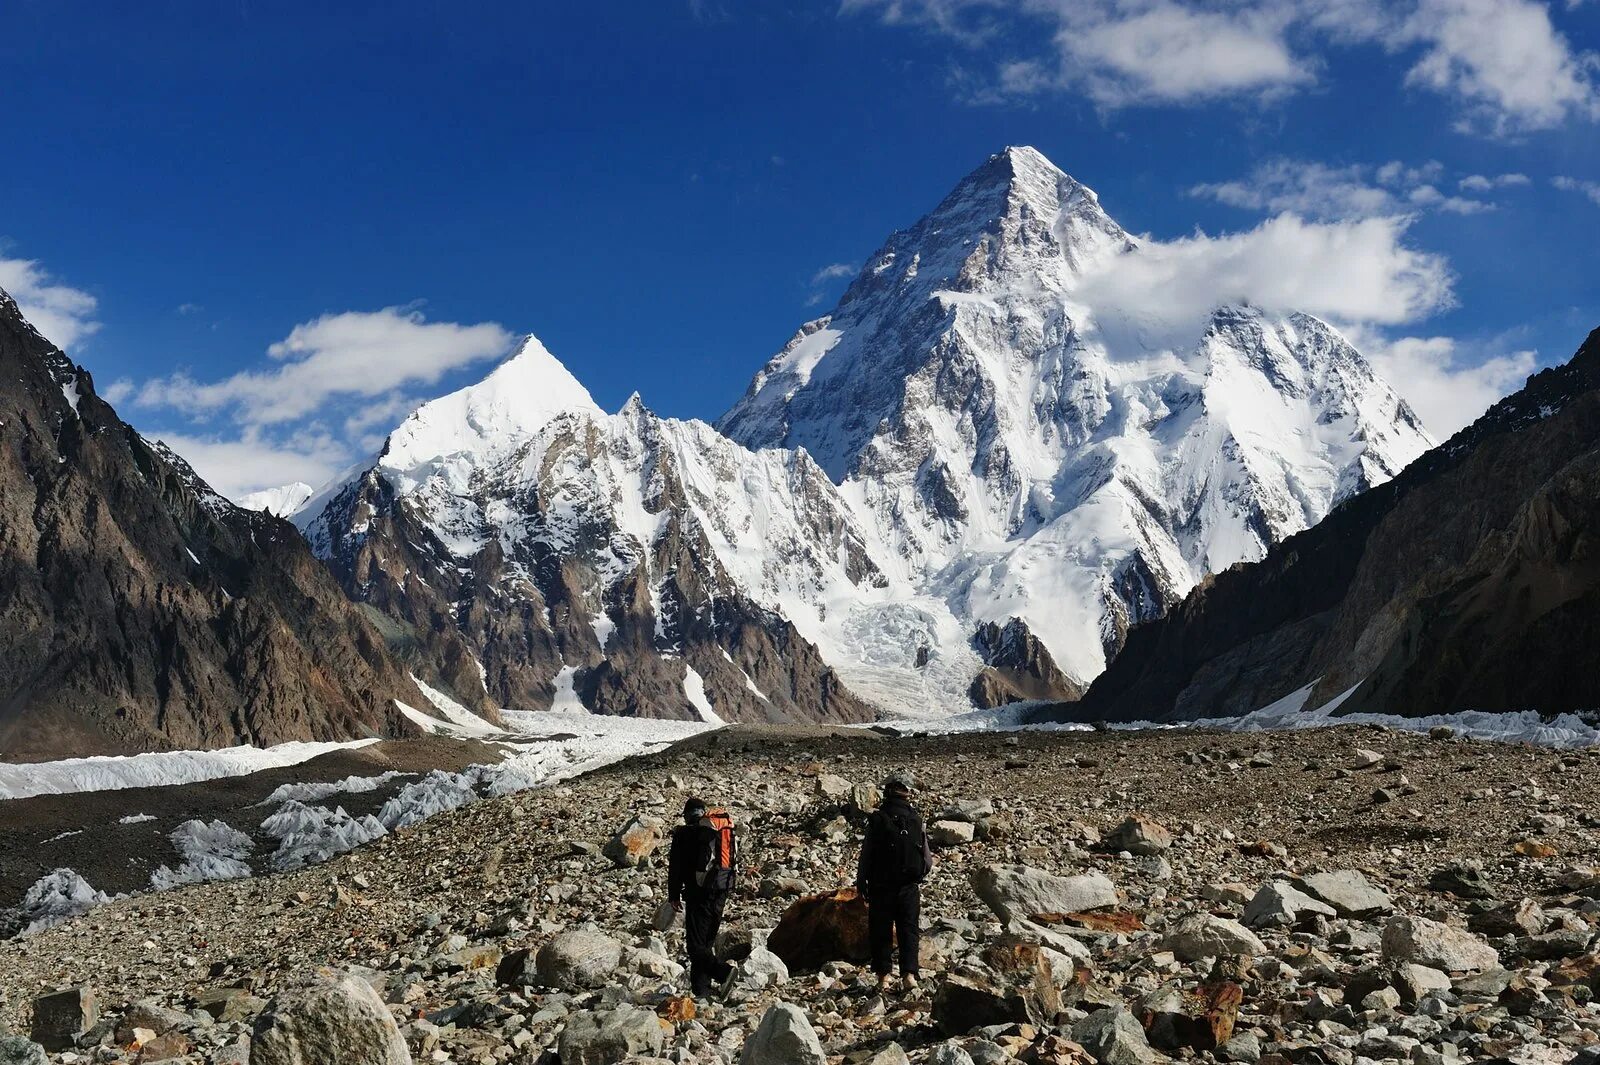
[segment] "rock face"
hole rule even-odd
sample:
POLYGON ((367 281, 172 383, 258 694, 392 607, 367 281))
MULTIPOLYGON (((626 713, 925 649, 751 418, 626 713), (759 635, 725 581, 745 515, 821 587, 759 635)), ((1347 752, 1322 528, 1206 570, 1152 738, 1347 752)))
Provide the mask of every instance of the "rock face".
POLYGON ((0 1034, 0 1065, 47 1065, 48 1057, 43 1047, 23 1037, 5 1034, 0 1034))
POLYGON ((410 1065, 411 1055, 387 1006, 369 984, 355 976, 319 977, 305 986, 283 992, 257 1018, 250 1044, 251 1065, 320 1065, 331 1061, 347 1065, 410 1065))
POLYGON ((267 515, 240 510, 216 494, 176 455, 140 437, 95 393, 91 377, 25 322, 11 297, 0 294, 0 520, 0 757, 22 760, 167 749, 351 738, 407 732, 393 700, 422 704, 423 696, 289 524, 267 515))
POLYGON ((644 1056, 659 1055, 663 1041, 663 1031, 654 1013, 631 1005, 624 1005, 614 1010, 580 1012, 569 1018, 558 1044, 561 1065, 610 1065, 644 1056))
POLYGON ((1021 618, 1012 617, 1002 625, 993 621, 985 622, 978 627, 972 643, 984 665, 969 689, 972 704, 980 708, 990 708, 1021 700, 1053 699, 1066 701, 1075 700, 1083 694, 1084 686, 1069 678, 1059 669, 1049 651, 1021 618))
POLYGON ((949 1035, 962 1035, 977 1028, 1014 1023, 1049 1023, 1061 1009, 1061 999, 1046 952, 1038 944, 1007 935, 986 946, 978 964, 964 967, 944 978, 933 1000, 933 1017, 940 1030, 949 1035))
POLYGON ((32 1033, 34 1040, 47 1049, 54 1051, 71 1047, 78 1037, 95 1026, 99 1018, 98 996, 89 986, 80 986, 40 996, 33 1003, 32 1033))
POLYGON ((1205 913, 1198 913, 1185 918, 1169 934, 1163 944, 1164 948, 1173 952, 1180 960, 1195 961, 1203 958, 1262 954, 1266 948, 1259 938, 1235 921, 1205 913))
POLYGON ((575 991, 601 986, 620 964, 622 948, 616 940, 598 933, 576 930, 557 936, 541 948, 536 957, 537 978, 546 986, 568 991, 575 991))
POLYGON ((1384 927, 1382 943, 1385 957, 1397 961, 1414 963, 1446 971, 1491 969, 1499 964, 1499 952, 1472 933, 1421 917, 1404 915, 1395 917, 1384 927))
POLYGON ((768 1009, 755 1032, 746 1041, 740 1055, 740 1065, 826 1065, 827 1057, 809 1020, 803 1010, 789 1003, 779 1002, 768 1009))
POLYGON ((1161 620, 1141 629, 1080 703, 1043 714, 1053 719, 1159 720, 1238 715, 1269 706, 1271 716, 1293 717, 1339 701, 1336 712, 1376 712, 1416 716, 1465 711, 1581 711, 1600 704, 1600 674, 1588 667, 1600 629, 1600 571, 1593 567, 1588 547, 1600 520, 1600 340, 1597 329, 1565 366, 1542 371, 1464 430, 1387 483, 1351 499, 1320 524, 1283 542, 1258 563, 1219 574, 1161 620))
POLYGON ((480 383, 423 405, 390 435, 376 463, 314 497, 293 519, 351 596, 381 615, 393 641, 417 661, 435 664, 450 694, 473 710, 490 705, 706 720, 777 721, 864 721, 873 717, 796 626, 805 616, 778 608, 806 601, 800 589, 869 589, 882 581, 852 514, 824 473, 802 453, 749 453, 702 423, 660 419, 635 398, 618 414, 608 416, 537 339, 532 338, 480 383))
POLYGON ((1003 921, 1025 920, 1039 914, 1066 914, 1111 907, 1117 904, 1116 888, 1104 875, 1097 872, 1068 877, 1058 876, 1025 866, 988 865, 973 870, 971 880, 974 891, 1003 921))
POLYGON ((782 960, 791 972, 813 972, 834 961, 862 963, 870 959, 866 901, 852 888, 800 899, 788 907, 768 939, 768 949, 782 960))
POLYGON ((880 683, 844 662, 836 663, 855 690, 903 702, 954 682, 986 703, 1087 684, 1116 652, 1130 626, 1157 617, 1207 575, 1261 556, 1271 543, 1313 525, 1338 503, 1392 476, 1433 443, 1412 412, 1341 335, 1315 318, 1231 307, 1163 334, 1133 323, 1103 282, 1144 253, 1088 189, 1031 148, 1009 148, 969 175, 927 216, 892 237, 872 256, 831 313, 805 325, 755 376, 746 394, 717 425, 749 448, 803 448, 858 504, 863 517, 917 594, 857 602, 827 619, 840 632, 901 637, 896 645, 872 648, 880 683), (990 663, 966 644, 992 645, 986 625, 1010 629, 1016 618, 1038 643, 990 663))

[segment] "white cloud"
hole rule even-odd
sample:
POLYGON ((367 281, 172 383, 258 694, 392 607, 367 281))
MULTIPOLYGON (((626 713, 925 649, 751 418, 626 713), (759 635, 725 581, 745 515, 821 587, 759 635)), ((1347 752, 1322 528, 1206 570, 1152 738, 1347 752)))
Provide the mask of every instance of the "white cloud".
POLYGON ((273 440, 257 429, 248 429, 238 438, 165 430, 145 434, 164 443, 184 458, 216 491, 235 500, 248 493, 297 481, 320 487, 346 465, 348 453, 340 442, 322 434, 299 434, 291 441, 273 440))
POLYGON ((1217 237, 1202 235, 1166 242, 1145 239, 1137 252, 1113 257, 1085 278, 1076 297, 1094 310, 1103 330, 1132 329, 1147 343, 1170 346, 1196 334, 1216 307, 1246 303, 1277 311, 1299 310, 1340 322, 1393 325, 1418 320, 1453 304, 1452 277, 1444 258, 1407 247, 1401 242, 1408 224, 1404 218, 1377 217, 1343 222, 1309 222, 1293 215, 1280 215, 1247 232, 1217 237))
POLYGON ((496 323, 465 325, 449 322, 429 322, 415 309, 391 307, 375 312, 347 312, 326 315, 294 327, 287 338, 268 347, 268 357, 281 364, 277 369, 245 370, 217 382, 201 383, 185 372, 147 382, 137 392, 137 402, 144 407, 169 407, 197 416, 229 409, 243 425, 266 425, 292 421, 314 413, 335 398, 382 396, 404 385, 433 385, 449 372, 507 354, 516 338, 496 323))
MULTIPOLYGON (((1293 213, 1307 218, 1334 220, 1389 216, 1429 209, 1464 215, 1493 211, 1496 205, 1489 201, 1445 194, 1437 186, 1444 173, 1443 165, 1433 161, 1415 167, 1396 161, 1374 167, 1357 163, 1338 167, 1312 161, 1277 159, 1260 164, 1246 177, 1226 182, 1201 184, 1190 188, 1189 194, 1211 198, 1232 206, 1272 213, 1293 213)), ((1460 186, 1471 191, 1496 187, 1486 179, 1463 179, 1460 186)))
POLYGON ((1422 0, 1402 31, 1424 47, 1422 56, 1407 74, 1407 81, 1459 98, 1495 132, 1554 128, 1573 117, 1600 118, 1600 94, 1593 80, 1594 56, 1574 53, 1569 43, 1552 24, 1547 6, 1533 0, 1422 0))
POLYGON ((1501 354, 1476 353, 1478 358, 1468 360, 1456 340, 1446 337, 1408 337, 1390 342, 1370 336, 1353 337, 1376 370, 1404 396, 1434 435, 1441 441, 1471 422, 1497 400, 1519 387, 1536 366, 1535 352, 1524 350, 1501 354))
POLYGON ((1285 37, 1288 23, 1277 4, 1214 10, 1158 0, 1148 4, 1064 4, 1055 40, 1061 54, 1063 83, 1081 80, 1094 100, 1105 106, 1118 106, 1154 102, 1185 103, 1236 95, 1274 95, 1315 81, 1313 65, 1294 55, 1285 37))
POLYGON ((112 402, 187 416, 192 428, 158 434, 220 491, 232 497, 298 480, 318 486, 361 454, 374 452, 390 429, 418 403, 409 388, 435 385, 448 373, 504 356, 517 339, 497 323, 428 322, 415 308, 391 307, 378 311, 328 314, 294 327, 284 339, 267 347, 268 364, 207 383, 183 372, 137 384, 119 379, 106 390, 112 402), (207 431, 208 422, 226 416, 236 431, 207 431))
POLYGON ((822 284, 834 280, 851 277, 857 272, 858 268, 850 263, 834 263, 823 267, 816 271, 812 277, 811 282, 813 286, 822 284))
POLYGON ((1101 107, 1193 103, 1222 98, 1268 100, 1316 84, 1324 67, 1342 58, 1330 45, 1375 44, 1408 63, 1403 81, 1452 97, 1466 110, 1468 126, 1496 133, 1552 128, 1569 120, 1600 117, 1595 56, 1577 51, 1551 21, 1547 5, 1537 0, 1153 0, 844 0, 842 13, 876 13, 885 23, 922 25, 992 59, 994 76, 976 88, 969 75, 961 78, 963 91, 977 101, 1056 90, 1082 92, 1101 107), (1016 43, 1031 40, 1050 42, 1046 49, 1016 43))
POLYGON ((1600 204, 1600 181, 1581 179, 1565 176, 1559 176, 1552 179, 1553 186, 1564 191, 1576 192, 1586 196, 1597 204, 1600 204))
POLYGON ((64 350, 71 350, 86 338, 99 330, 100 324, 94 317, 97 306, 96 298, 87 292, 59 283, 35 260, 0 258, 0 287, 10 294, 27 320, 45 337, 64 350))
POLYGON ((1506 173, 1494 176, 1475 174, 1464 177, 1458 183, 1458 187, 1465 191, 1477 193, 1487 192, 1497 188, 1530 185, 1532 180, 1526 175, 1521 173, 1506 173))

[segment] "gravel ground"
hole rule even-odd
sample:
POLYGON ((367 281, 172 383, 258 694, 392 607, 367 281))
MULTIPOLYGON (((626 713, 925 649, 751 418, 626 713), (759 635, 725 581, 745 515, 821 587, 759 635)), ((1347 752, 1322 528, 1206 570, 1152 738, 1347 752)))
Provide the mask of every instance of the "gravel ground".
MULTIPOLYGON (((980 866, 1015 863, 1056 875, 1102 872, 1119 891, 1109 930, 1068 930, 1086 949, 1056 1017, 964 1037, 1027 1061, 1077 1061, 1084 1024, 1120 1003, 1148 1021, 1152 994, 1169 985, 1192 995, 1218 978, 1209 961, 1173 958, 1173 936, 1197 913, 1238 920, 1261 886, 1318 871, 1355 870, 1392 898, 1395 912, 1437 919, 1458 929, 1496 906, 1532 899, 1543 922, 1522 934, 1474 936, 1497 947, 1514 983, 1489 996, 1463 971, 1443 1019, 1422 1016, 1423 1005, 1339 1001, 1347 984, 1398 956, 1378 942, 1389 916, 1301 918, 1293 926, 1258 928, 1262 950, 1243 964, 1237 1031, 1286 1061, 1517 1059, 1563 1061, 1600 1038, 1588 992, 1564 993, 1557 969, 1592 952, 1600 866, 1600 756, 1363 728, 1244 735, 1195 732, 978 734, 892 738, 869 732, 722 730, 576 780, 451 811, 315 868, 122 900, 29 938, 0 944, 0 1019, 26 1032, 35 996, 60 987, 91 984, 107 1017, 148 998, 185 1010, 225 987, 253 995, 251 1009, 320 966, 358 970, 385 995, 416 1057, 436 1061, 536 1061, 580 1012, 642 1005, 666 1016, 683 980, 664 956, 682 955, 679 934, 656 939, 647 922, 663 896, 661 867, 618 868, 598 851, 635 814, 672 820, 688 789, 731 807, 741 828, 745 874, 728 913, 734 941, 759 944, 792 900, 760 893, 830 890, 850 881, 859 834, 838 785, 877 783, 891 768, 911 771, 926 812, 966 800, 990 800, 977 841, 945 849, 923 895, 930 961, 940 970, 967 966, 1002 930, 969 879, 980 866), (519 948, 537 949, 561 932, 585 926, 623 943, 624 961, 601 989, 569 992, 494 980, 494 963, 519 948), (1136 811, 1171 829, 1172 845, 1138 856, 1095 844, 1136 811), (1442 888, 1434 874, 1461 861, 1478 863, 1493 898, 1475 899, 1442 888), (1318 994, 1336 1000, 1319 1018, 1318 994)), ((798 1002, 834 1061, 895 1041, 920 1062, 944 1045, 938 1015, 939 972, 922 992, 888 1002, 866 993, 851 965, 773 983, 753 972, 727 1002, 703 1004, 695 1021, 677 1020, 659 1053, 683 1060, 730 1061, 775 1000, 798 1002)), ((185 1031, 182 1048, 192 1059, 235 1060, 254 1014, 185 1031)), ((83 1040, 98 1061, 155 1058, 106 1031, 83 1040)), ((1167 1047, 1175 1056, 1212 1058, 1223 1051, 1167 1047)))

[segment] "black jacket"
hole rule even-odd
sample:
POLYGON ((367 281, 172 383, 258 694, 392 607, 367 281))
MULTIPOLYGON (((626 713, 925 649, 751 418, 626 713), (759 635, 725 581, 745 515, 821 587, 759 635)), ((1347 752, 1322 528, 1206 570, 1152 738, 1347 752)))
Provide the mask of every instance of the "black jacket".
POLYGON ((858 866, 856 886, 864 895, 882 891, 893 891, 920 882, 932 868, 932 855, 921 817, 906 799, 890 794, 869 817, 858 866), (920 843, 921 870, 919 875, 910 875, 901 867, 896 822, 905 826, 920 843))
POLYGON ((697 882, 696 874, 708 868, 718 842, 715 830, 703 824, 679 825, 672 833, 668 865, 668 884, 669 900, 677 904, 685 895, 698 896, 709 890, 697 882))

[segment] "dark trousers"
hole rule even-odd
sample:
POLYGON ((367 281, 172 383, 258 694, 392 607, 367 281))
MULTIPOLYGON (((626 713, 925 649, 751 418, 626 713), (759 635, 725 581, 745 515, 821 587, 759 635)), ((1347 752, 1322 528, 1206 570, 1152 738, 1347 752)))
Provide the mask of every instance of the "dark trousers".
POLYGON ((697 996, 706 996, 713 986, 726 978, 731 970, 731 966, 715 957, 714 944, 723 919, 723 914, 729 893, 725 891, 686 892, 683 900, 686 946, 690 961, 692 991, 697 996))
POLYGON ((901 976, 916 976, 919 970, 920 932, 920 886, 914 884, 895 889, 873 889, 868 896, 868 926, 874 973, 880 977, 892 974, 896 941, 898 943, 901 976))

